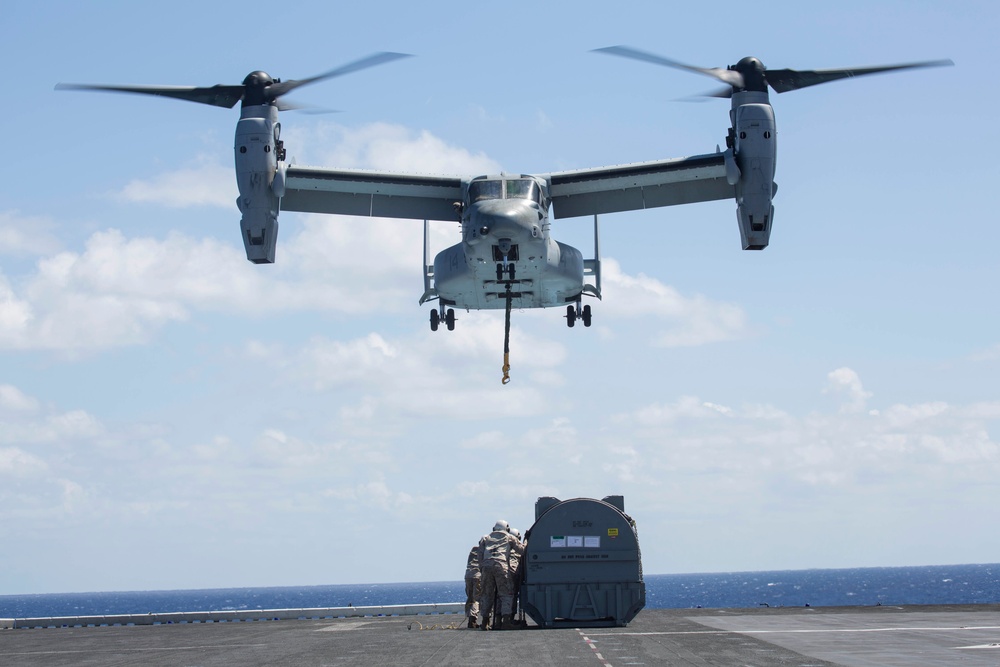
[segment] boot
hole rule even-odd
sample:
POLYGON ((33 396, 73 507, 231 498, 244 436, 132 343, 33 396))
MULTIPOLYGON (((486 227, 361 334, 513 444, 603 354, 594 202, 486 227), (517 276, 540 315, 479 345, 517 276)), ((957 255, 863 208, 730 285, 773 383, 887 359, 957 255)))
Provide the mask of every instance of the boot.
POLYGON ((480 625, 480 629, 484 631, 488 630, 490 618, 489 614, 484 614, 482 624, 480 625))
POLYGON ((512 617, 509 613, 501 616, 501 621, 500 630, 511 630, 515 629, 512 619, 512 617))
POLYGON ((478 624, 475 616, 470 616, 468 622, 468 627, 469 629, 473 629, 478 627, 478 624))

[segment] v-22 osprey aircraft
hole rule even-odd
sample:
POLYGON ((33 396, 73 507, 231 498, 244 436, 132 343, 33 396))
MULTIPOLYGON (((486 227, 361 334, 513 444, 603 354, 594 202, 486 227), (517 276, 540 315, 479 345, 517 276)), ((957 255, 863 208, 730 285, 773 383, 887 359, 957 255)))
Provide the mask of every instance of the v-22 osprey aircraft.
POLYGON ((300 166, 287 163, 278 111, 299 108, 279 98, 300 87, 406 57, 397 53, 378 53, 311 78, 281 82, 262 71, 251 72, 240 85, 217 85, 213 87, 59 84, 56 89, 116 91, 164 96, 228 108, 242 102, 235 138, 235 160, 242 236, 248 260, 260 264, 275 262, 279 210, 424 220, 423 294, 418 302, 439 301, 430 314, 430 329, 455 328, 455 309, 506 309, 503 384, 509 381, 509 329, 511 308, 566 307, 566 324, 572 328, 578 319, 588 328, 593 320, 590 306, 581 304, 585 295, 601 299, 601 271, 598 214, 735 198, 742 248, 760 251, 768 245, 773 223, 777 132, 767 86, 780 93, 840 79, 883 72, 954 64, 947 60, 862 68, 827 70, 767 70, 758 58, 748 57, 725 69, 695 67, 629 47, 615 46, 597 51, 707 75, 727 85, 709 95, 731 99, 730 125, 725 150, 690 157, 542 174, 444 176, 300 166), (580 250, 552 238, 549 212, 556 218, 594 216, 594 256, 586 260, 580 250), (462 241, 439 252, 431 263, 428 227, 428 221, 459 221, 462 241))

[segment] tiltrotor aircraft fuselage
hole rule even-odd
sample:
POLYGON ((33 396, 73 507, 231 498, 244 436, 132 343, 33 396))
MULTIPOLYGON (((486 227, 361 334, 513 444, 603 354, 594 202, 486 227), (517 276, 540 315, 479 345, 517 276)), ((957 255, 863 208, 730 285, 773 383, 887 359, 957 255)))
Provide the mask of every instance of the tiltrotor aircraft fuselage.
POLYGON ((297 108, 278 99, 298 87, 401 58, 403 54, 379 53, 308 79, 282 82, 261 71, 250 73, 242 84, 205 87, 122 86, 61 84, 60 89, 104 90, 159 95, 230 108, 242 102, 235 138, 235 159, 242 235, 248 260, 255 263, 274 263, 280 210, 424 220, 423 303, 437 299, 439 306, 431 311, 430 328, 455 328, 454 309, 506 309, 508 321, 511 308, 566 307, 567 324, 572 327, 577 319, 591 326, 591 308, 581 304, 584 295, 601 298, 598 214, 734 198, 742 248, 757 251, 767 247, 773 227, 777 130, 767 88, 780 93, 834 80, 896 70, 953 64, 945 60, 865 68, 805 71, 766 69, 758 59, 747 57, 727 69, 694 67, 627 47, 609 47, 598 51, 711 76, 727 85, 710 96, 731 98, 730 125, 725 150, 691 157, 534 175, 520 174, 441 176, 297 166, 287 162, 278 119, 279 110, 297 108), (552 238, 549 218, 594 216, 594 257, 585 259, 581 251, 552 238), (428 221, 458 221, 461 226, 461 241, 429 258, 428 221))

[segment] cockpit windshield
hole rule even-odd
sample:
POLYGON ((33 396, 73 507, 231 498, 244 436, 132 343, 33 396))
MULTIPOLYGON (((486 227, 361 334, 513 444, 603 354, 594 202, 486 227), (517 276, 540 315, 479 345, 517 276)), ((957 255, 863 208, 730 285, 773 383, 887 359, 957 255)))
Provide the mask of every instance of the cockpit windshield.
POLYGON ((502 181, 496 180, 482 180, 470 183, 468 192, 470 202, 475 203, 483 200, 494 199, 500 199, 503 197, 502 190, 502 181))
POLYGON ((506 180, 506 198, 511 199, 528 199, 540 204, 540 194, 537 182, 531 179, 506 180))
POLYGON ((533 201, 541 205, 541 191, 536 180, 523 178, 521 179, 491 180, 486 179, 474 181, 469 184, 468 194, 470 203, 474 203, 485 200, 498 199, 523 199, 533 201))

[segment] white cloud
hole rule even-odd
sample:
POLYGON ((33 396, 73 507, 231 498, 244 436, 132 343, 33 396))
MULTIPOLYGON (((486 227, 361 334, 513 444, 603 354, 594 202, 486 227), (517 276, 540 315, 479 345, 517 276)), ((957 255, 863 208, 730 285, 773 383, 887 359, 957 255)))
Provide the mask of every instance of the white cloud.
POLYGON ((21 420, 8 418, 0 421, 4 431, 0 433, 0 444, 8 443, 22 445, 44 443, 68 443, 78 441, 93 441, 105 433, 102 424, 97 419, 83 411, 72 411, 64 414, 50 415, 40 420, 21 420))
POLYGON ((48 422, 52 432, 52 438, 61 440, 70 439, 93 439, 105 433, 105 429, 99 420, 82 410, 74 410, 64 413, 50 416, 48 422))
POLYGON ((641 458, 635 448, 629 445, 615 445, 610 448, 610 452, 613 456, 612 461, 604 464, 603 469, 614 476, 619 482, 633 482, 636 478, 637 468, 640 464, 641 458))
POLYGON ((479 433, 472 437, 464 440, 460 444, 460 446, 467 449, 490 450, 495 450, 501 448, 507 442, 503 431, 493 430, 479 433))
MULTIPOLYGON (((418 173, 437 173, 460 174, 499 173, 500 166, 482 153, 474 154, 464 149, 450 145, 427 131, 416 131, 397 125, 378 123, 352 128, 330 123, 307 128, 298 126, 285 132, 284 141, 294 151, 289 157, 296 162, 330 165, 346 169, 369 169, 418 173)), ((119 200, 180 208, 207 206, 235 209, 238 190, 232 165, 221 163, 218 157, 201 155, 195 158, 192 165, 161 174, 151 179, 134 179, 115 195, 119 200)), ((0 217, 0 240, 4 228, 0 217)))
POLYGON ((36 399, 25 394, 18 388, 8 384, 0 385, 0 410, 6 410, 18 412, 33 412, 39 410, 39 403, 36 399))
POLYGON ((680 419, 690 419, 697 420, 716 419, 722 415, 732 414, 731 408, 703 401, 693 396, 685 396, 670 404, 651 404, 635 411, 626 417, 621 416, 617 418, 627 421, 633 421, 644 426, 655 426, 674 422, 680 419))
POLYGON ((244 352, 258 364, 263 364, 295 384, 319 392, 344 392, 346 401, 340 411, 356 428, 365 423, 378 424, 403 415, 415 418, 430 414, 448 414, 459 420, 478 419, 482 414, 478 406, 489 406, 490 414, 514 416, 536 415, 552 405, 543 388, 551 385, 566 357, 564 346, 537 337, 515 325, 511 332, 511 373, 513 377, 532 377, 537 373, 545 374, 543 384, 528 382, 513 383, 505 388, 500 386, 503 342, 503 321, 496 313, 463 313, 455 331, 439 331, 435 336, 421 328, 420 334, 392 337, 376 332, 345 341, 318 337, 293 350, 258 342, 248 345, 244 352))
POLYGON ((378 239, 365 238, 332 248, 326 262, 329 273, 312 270, 320 261, 295 256, 298 250, 330 247, 310 237, 314 227, 306 227, 299 237, 291 239, 281 267, 257 267, 246 262, 239 247, 208 239, 196 240, 174 232, 162 240, 145 237, 128 238, 117 229, 98 232, 91 236, 82 252, 66 251, 39 261, 36 272, 22 280, 18 290, 0 273, 0 348, 86 350, 142 343, 167 322, 188 320, 196 310, 235 312, 254 317, 277 312, 303 310, 355 312, 361 311, 411 309, 419 293, 419 244, 414 244, 414 263, 404 281, 390 269, 387 276, 376 275, 387 266, 364 260, 383 250, 378 239), (346 266, 337 267, 335 255, 344 257, 346 266))
POLYGON ((261 458, 269 469, 281 468, 309 470, 310 468, 331 465, 342 452, 342 444, 336 443, 314 442, 290 435, 282 430, 269 428, 259 435, 254 444, 255 454, 261 458))
POLYGON ((957 413, 964 417, 974 419, 993 420, 1000 419, 1000 401, 984 401, 977 402, 956 410, 957 413))
POLYGON ((491 488, 489 483, 485 482, 460 482, 456 489, 459 496, 476 499, 489 499, 491 488))
POLYGON ((46 472, 48 467, 42 460, 25 452, 21 449, 16 447, 0 448, 0 475, 8 475, 16 477, 27 477, 37 475, 46 472))
POLYGON ((19 298, 5 276, 0 272, 0 345, 8 338, 14 338, 27 328, 33 316, 31 305, 23 299, 19 298))
POLYGON ((84 487, 77 483, 70 480, 59 480, 59 485, 62 491, 62 507, 65 512, 73 512, 79 509, 88 502, 88 495, 84 487))
POLYGON ((493 112, 480 105, 474 105, 468 108, 478 122, 492 124, 503 123, 507 121, 504 115, 493 112))
POLYGON ((221 166, 216 157, 198 156, 192 166, 164 173, 150 180, 135 179, 128 183, 116 196, 127 202, 161 205, 176 208, 185 208, 197 206, 213 206, 234 209, 238 191, 233 166, 221 166))
POLYGON ((19 349, 60 349, 71 350, 99 348, 145 341, 151 331, 167 322, 186 319, 191 301, 215 301, 220 304, 240 293, 238 281, 226 281, 233 289, 224 294, 225 287, 210 280, 231 250, 207 240, 198 244, 175 234, 163 242, 152 239, 126 239, 117 229, 93 234, 82 254, 66 251, 39 261, 37 272, 26 280, 20 295, 0 282, 0 298, 5 298, 0 307, 0 347, 19 349))
MULTIPOLYGON (((894 405, 879 413, 891 428, 903 428, 911 426, 918 422, 935 418, 945 413, 950 408, 947 404, 941 401, 937 402, 913 405, 894 405)), ((868 393, 864 398, 871 397, 868 393)))
POLYGON ((354 485, 327 489, 323 495, 336 500, 365 506, 367 508, 375 507, 385 512, 398 512, 411 509, 416 505, 427 501, 427 497, 411 494, 404 491, 393 490, 381 476, 377 476, 370 481, 354 485))
POLYGON ((60 412, 42 406, 38 399, 25 393, 16 386, 6 384, 0 386, 0 444, 15 445, 23 449, 30 445, 45 444, 64 444, 80 442, 96 442, 106 434, 106 429, 98 419, 86 411, 78 409, 60 412))
POLYGON ((969 355, 969 360, 976 362, 991 362, 1000 360, 1000 343, 997 344, 969 355))
POLYGON ((644 274, 632 276, 623 272, 618 262, 609 258, 602 258, 602 316, 627 317, 649 316, 670 322, 669 328, 655 332, 651 343, 663 347, 687 347, 742 338, 749 334, 745 312, 738 305, 716 302, 701 295, 686 298, 674 288, 644 274))
POLYGON ((298 162, 304 164, 332 165, 347 169, 368 169, 427 174, 475 175, 501 172, 499 164, 482 153, 472 153, 465 149, 451 145, 427 131, 415 131, 402 126, 377 122, 354 129, 331 123, 325 123, 310 129, 289 129, 284 138, 288 147, 295 147, 298 162))
POLYGON ((828 391, 844 395, 847 399, 841 409, 846 412, 859 412, 864 410, 867 400, 873 396, 871 392, 865 391, 858 375, 853 369, 842 367, 830 372, 827 377, 828 381, 828 391))
POLYGON ((669 474, 674 484, 687 489, 690 481, 734 470, 760 493, 759 502, 781 498, 791 481, 809 487, 848 490, 863 493, 874 485, 891 485, 900 495, 919 494, 923 484, 947 481, 956 487, 985 482, 1000 473, 1000 444, 990 436, 985 421, 997 418, 990 406, 950 406, 942 401, 911 405, 897 404, 875 416, 855 408, 870 397, 856 372, 842 367, 827 376, 836 389, 847 394, 849 409, 830 414, 814 412, 798 417, 769 406, 723 407, 690 395, 669 403, 653 403, 614 417, 619 439, 629 445, 620 451, 617 462, 607 464, 609 472, 628 474, 651 482, 658 474, 669 474))
POLYGON ((61 244, 53 232, 54 225, 50 219, 36 216, 25 216, 16 211, 0 211, 0 255, 23 255, 34 256, 48 254, 58 251, 61 244))
MULTIPOLYGON (((372 333, 343 340, 313 339, 299 350, 278 350, 277 362, 266 343, 247 347, 263 377, 277 376, 248 388, 256 405, 267 405, 285 393, 304 414, 319 406, 318 417, 278 419, 280 409, 241 411, 241 418, 260 425, 238 434, 222 431, 222 422, 212 421, 214 435, 187 441, 176 433, 160 444, 162 430, 109 426, 83 410, 46 407, 11 384, 0 387, 0 433, 24 435, 18 442, 0 436, 0 475, 21 485, 22 493, 0 483, 0 498, 15 517, 45 517, 44 526, 61 526, 95 513, 128 527, 155 525, 166 540, 193 534, 202 540, 256 544, 247 534, 249 526, 267 526, 267 532, 300 529, 324 515, 331 537, 370 529, 391 534, 399 521, 427 521, 445 534, 477 535, 483 520, 504 516, 523 528, 530 524, 532 503, 538 496, 595 497, 621 492, 643 529, 683 517, 788 516, 809 510, 819 522, 856 511, 876 493, 900 499, 917 499, 928 482, 946 491, 990 484, 1000 473, 1000 451, 984 426, 998 411, 997 405, 895 404, 876 419, 863 412, 810 412, 799 417, 772 405, 726 405, 712 397, 683 396, 648 403, 614 415, 560 409, 558 398, 539 391, 500 386, 493 368, 454 375, 464 344, 424 332, 426 347, 406 337, 372 333), (338 371, 353 379, 342 385, 323 377, 338 371), (836 500, 832 509, 816 502, 828 496, 836 500), (354 408, 353 424, 344 418, 344 408, 354 408), (319 363, 328 356, 338 360, 332 367, 319 363), (443 367, 436 354, 452 362, 443 367)), ((491 328, 469 317, 472 341, 491 328)), ((647 531, 644 552, 667 548, 647 531)), ((848 388, 861 386, 860 376, 838 373, 848 388)), ((115 530, 102 526, 99 533, 114 541, 115 530)), ((430 553, 446 559, 441 545, 430 553)))

